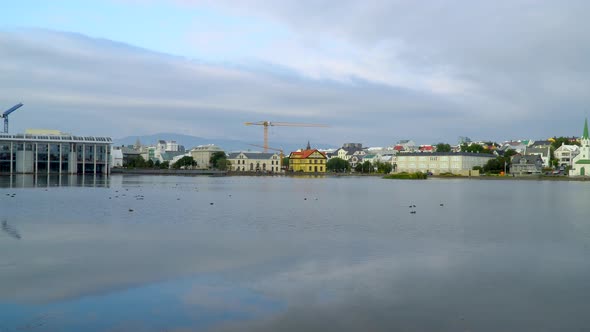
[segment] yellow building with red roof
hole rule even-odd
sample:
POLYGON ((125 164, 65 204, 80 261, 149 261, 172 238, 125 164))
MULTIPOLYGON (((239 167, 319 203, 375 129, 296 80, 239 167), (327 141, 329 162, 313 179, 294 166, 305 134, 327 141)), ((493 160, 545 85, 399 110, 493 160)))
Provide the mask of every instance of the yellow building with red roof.
POLYGON ((326 166, 327 158, 325 154, 321 152, 316 149, 311 149, 308 142, 308 145, 306 149, 301 151, 291 152, 289 156, 289 170, 294 172, 315 173, 326 173, 326 166))

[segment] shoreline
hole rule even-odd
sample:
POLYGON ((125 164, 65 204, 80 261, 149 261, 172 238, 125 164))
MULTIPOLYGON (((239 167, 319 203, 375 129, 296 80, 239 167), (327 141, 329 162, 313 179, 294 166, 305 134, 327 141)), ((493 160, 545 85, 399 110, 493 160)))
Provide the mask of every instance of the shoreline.
MULTIPOLYGON (((173 175, 196 176, 200 175, 213 176, 230 176, 277 177, 336 177, 383 177, 387 175, 375 173, 368 174, 348 173, 279 173, 243 172, 238 172, 211 170, 174 170, 170 169, 166 170, 158 169, 112 169, 110 174, 149 175, 173 175)), ((462 179, 475 180, 492 181, 496 180, 501 181, 570 181, 581 182, 590 181, 590 177, 549 176, 540 175, 526 176, 488 176, 484 175, 478 176, 439 176, 431 175, 426 179, 462 179)))

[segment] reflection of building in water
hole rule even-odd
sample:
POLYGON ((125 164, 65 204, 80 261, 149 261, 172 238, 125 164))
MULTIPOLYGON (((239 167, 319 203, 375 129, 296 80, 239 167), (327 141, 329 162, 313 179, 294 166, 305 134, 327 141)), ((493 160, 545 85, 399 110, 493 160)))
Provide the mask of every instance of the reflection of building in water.
POLYGON ((17 134, 13 135, 7 134, 0 134, 0 174, 53 174, 57 173, 78 174, 109 174, 109 155, 112 142, 110 137, 77 136, 51 131, 44 132, 36 131, 35 133, 17 134))
POLYGON ((40 188, 63 187, 97 187, 109 188, 112 177, 99 174, 80 174, 82 175, 64 174, 53 173, 47 174, 42 173, 40 174, 17 174, 0 176, 0 188, 40 188))
POLYGON ((5 220, 3 220, 1 224, 1 229, 6 233, 12 237, 19 240, 21 239, 21 236, 17 230, 13 226, 9 225, 7 221, 5 220))

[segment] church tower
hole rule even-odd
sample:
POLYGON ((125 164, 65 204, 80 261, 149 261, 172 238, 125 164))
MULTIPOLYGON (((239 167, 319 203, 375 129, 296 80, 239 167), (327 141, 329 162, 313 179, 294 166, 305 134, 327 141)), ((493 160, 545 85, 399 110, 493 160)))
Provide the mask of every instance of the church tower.
POLYGON ((588 126, 587 118, 586 118, 582 137, 581 139, 581 143, 582 147, 586 147, 590 145, 590 140, 588 126))
POLYGON ((573 160, 573 166, 570 172, 570 176, 586 176, 590 175, 590 137, 588 127, 588 123, 587 118, 585 120, 583 133, 579 143, 581 143, 580 152, 573 160))

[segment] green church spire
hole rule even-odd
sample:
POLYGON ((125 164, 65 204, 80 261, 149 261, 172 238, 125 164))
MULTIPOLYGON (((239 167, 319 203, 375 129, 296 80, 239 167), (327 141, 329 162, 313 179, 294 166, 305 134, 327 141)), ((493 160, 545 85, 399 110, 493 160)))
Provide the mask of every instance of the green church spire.
POLYGON ((589 139, 590 138, 589 135, 588 124, 587 119, 586 117, 585 122, 584 129, 582 138, 587 139, 589 139))

